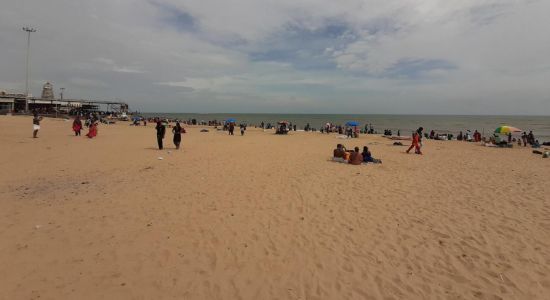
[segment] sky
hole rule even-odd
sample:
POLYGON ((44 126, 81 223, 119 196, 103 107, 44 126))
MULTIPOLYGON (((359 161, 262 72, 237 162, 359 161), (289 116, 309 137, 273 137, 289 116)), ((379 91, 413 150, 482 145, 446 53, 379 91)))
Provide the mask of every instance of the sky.
POLYGON ((24 92, 27 36, 21 27, 28 26, 38 29, 31 36, 31 94, 39 96, 44 82, 51 81, 57 97, 61 87, 65 88, 65 98, 77 98, 110 100, 119 99, 129 103, 130 109, 145 112, 163 112, 320 113, 395 114, 467 114, 550 115, 550 1, 546 0, 271 0, 106 0, 83 1, 62 0, 2 0, 0 14, 0 89, 24 92))

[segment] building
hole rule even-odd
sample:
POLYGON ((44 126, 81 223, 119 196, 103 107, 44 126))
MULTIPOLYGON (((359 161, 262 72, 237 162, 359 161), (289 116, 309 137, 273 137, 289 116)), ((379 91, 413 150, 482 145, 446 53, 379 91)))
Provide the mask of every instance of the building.
MULTIPOLYGON (((96 112, 100 111, 117 113, 128 112, 129 108, 128 104, 124 102, 118 101, 93 100, 81 99, 55 99, 53 92, 53 85, 48 82, 43 85, 42 98, 35 98, 31 96, 28 98, 29 111, 37 111, 41 114, 68 114, 76 112, 96 112)), ((0 89, 0 113, 17 113, 25 111, 25 102, 26 98, 24 93, 12 93, 0 89)))
POLYGON ((4 113, 13 111, 15 110, 15 106, 16 100, 23 100, 23 106, 24 104, 25 95, 23 94, 10 93, 4 90, 0 90, 0 113, 4 113))
POLYGON ((42 92, 41 99, 46 100, 54 100, 55 96, 54 98, 53 86, 50 82, 46 82, 43 86, 42 92))

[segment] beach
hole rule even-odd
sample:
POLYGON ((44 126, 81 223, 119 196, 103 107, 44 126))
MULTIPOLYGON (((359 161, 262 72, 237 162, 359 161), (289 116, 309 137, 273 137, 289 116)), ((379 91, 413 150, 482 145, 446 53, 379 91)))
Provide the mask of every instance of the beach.
POLYGON ((98 138, 74 137, 69 120, 43 119, 37 140, 32 138, 31 117, 0 116, 0 215, 0 299, 548 299, 550 290, 550 161, 526 148, 499 149, 458 141, 424 141, 423 155, 405 154, 406 146, 393 146, 392 141, 377 135, 362 135, 356 139, 345 140, 317 132, 293 132, 282 137, 250 126, 243 137, 201 126, 185 126, 181 150, 175 151, 169 129, 164 140, 165 150, 157 151, 154 124, 133 127, 127 122, 99 126, 98 138), (355 166, 329 161, 337 142, 349 148, 366 146, 384 163, 355 166))

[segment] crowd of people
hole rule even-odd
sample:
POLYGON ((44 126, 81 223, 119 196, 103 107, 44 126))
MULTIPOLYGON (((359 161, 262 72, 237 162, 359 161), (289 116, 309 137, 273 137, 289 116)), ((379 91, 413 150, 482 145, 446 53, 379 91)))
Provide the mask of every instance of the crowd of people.
MULTIPOLYGON (((181 124, 218 126, 223 124, 223 130, 227 131, 229 135, 233 135, 236 126, 235 122, 220 122, 213 120, 207 122, 190 119, 186 121, 156 118, 145 118, 141 117, 138 122, 142 122, 145 127, 148 121, 156 124, 157 143, 160 150, 164 149, 163 140, 165 136, 167 127, 172 128, 173 140, 176 149, 180 149, 182 134, 187 132, 181 124), (171 126, 170 122, 175 122, 175 126, 171 126)), ((469 129, 464 133, 460 131, 455 140, 462 141, 477 142, 500 147, 511 147, 514 142, 519 146, 537 148, 542 146, 531 131, 522 133, 520 137, 516 138, 509 132, 503 139, 498 133, 488 138, 482 137, 481 133, 476 130, 472 133, 469 129)), ((342 144, 338 144, 333 153, 333 160, 352 164, 369 163, 382 163, 377 159, 373 158, 367 146, 363 147, 362 153, 357 146, 352 150, 347 150, 342 144)), ((87 138, 95 138, 98 134, 98 126, 103 116, 96 112, 90 112, 86 114, 76 114, 72 124, 72 130, 76 136, 81 136, 81 132, 86 126, 88 129, 87 138)), ((453 135, 448 133, 438 134, 432 129, 428 135, 423 133, 424 127, 420 127, 412 133, 411 144, 405 153, 409 153, 413 148, 415 154, 422 154, 422 141, 423 137, 436 140, 453 140, 453 135)), ((345 134, 349 137, 358 137, 359 133, 366 133, 375 132, 371 124, 365 126, 365 131, 359 130, 357 126, 343 126, 326 123, 320 133, 333 133, 345 134)), ((261 122, 260 127, 264 129, 275 128, 277 133, 286 133, 297 130, 297 125, 284 121, 275 126, 268 123, 261 122)), ((33 111, 33 138, 37 138, 42 119, 37 111, 33 111)), ((247 127, 247 123, 239 123, 241 136, 245 134, 247 127)), ((304 131, 314 131, 309 123, 304 127, 304 131)), ((385 129, 384 136, 391 136, 393 132, 389 129, 385 129)), ((400 129, 396 133, 400 137, 400 129)), ((550 145, 550 143, 543 143, 543 145, 550 145)), ((132 125, 136 125, 135 120, 132 125)))
POLYGON ((333 161, 352 164, 353 165, 359 165, 363 163, 382 163, 381 159, 374 159, 368 147, 366 146, 363 147, 363 151, 361 153, 359 147, 356 147, 352 150, 347 150, 345 146, 341 144, 337 144, 336 149, 333 150, 333 161))

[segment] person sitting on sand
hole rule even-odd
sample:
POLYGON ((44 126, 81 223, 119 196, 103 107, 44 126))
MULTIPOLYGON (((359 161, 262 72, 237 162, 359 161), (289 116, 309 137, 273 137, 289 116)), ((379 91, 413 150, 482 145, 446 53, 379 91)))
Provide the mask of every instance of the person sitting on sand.
POLYGON ((364 145, 362 154, 363 158, 363 162, 368 163, 368 162, 375 163, 381 163, 381 160, 373 158, 371 153, 368 147, 364 145))
POLYGON ((344 158, 345 156, 345 151, 346 153, 344 146, 341 144, 337 144, 337 148, 333 150, 333 157, 338 158, 344 158))
POLYGON ((347 162, 347 158, 349 157, 349 152, 346 151, 345 147, 341 144, 337 144, 336 150, 335 148, 333 151, 333 161, 342 162, 347 162))
POLYGON ((349 161, 348 159, 349 164, 356 165, 360 165, 363 161, 363 157, 361 153, 359 152, 359 148, 355 146, 354 151, 350 152, 349 161))

